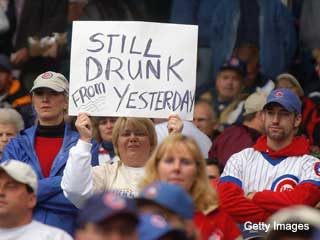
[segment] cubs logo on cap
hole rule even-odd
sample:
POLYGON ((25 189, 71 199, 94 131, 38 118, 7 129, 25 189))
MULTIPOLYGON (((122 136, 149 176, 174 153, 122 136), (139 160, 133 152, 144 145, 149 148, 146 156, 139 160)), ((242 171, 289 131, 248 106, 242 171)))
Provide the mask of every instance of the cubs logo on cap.
POLYGON ((164 219, 165 218, 160 217, 162 216, 157 215, 153 215, 152 217, 151 215, 151 221, 150 221, 152 225, 158 228, 163 228, 167 226, 167 224, 164 219))
POLYGON ((34 80, 32 89, 30 90, 31 94, 34 90, 41 88, 48 88, 56 92, 58 92, 68 94, 69 90, 69 83, 68 81, 62 74, 50 71, 48 71, 41 74, 34 80))
POLYGON ((226 70, 234 70, 241 74, 243 77, 245 76, 247 72, 246 70, 246 66, 245 62, 241 61, 239 58, 233 57, 232 58, 225 60, 223 64, 222 65, 219 70, 221 71, 226 70))
POLYGON ((157 195, 158 191, 156 186, 153 185, 153 186, 148 187, 145 191, 144 196, 148 198, 153 198, 157 195))
POLYGON ((277 97, 283 97, 284 96, 283 92, 279 90, 280 91, 275 91, 274 96, 277 97))
POLYGON ((281 88, 274 90, 268 95, 266 103, 264 107, 264 108, 268 107, 272 104, 276 103, 280 105, 286 110, 289 112, 295 112, 301 114, 301 105, 302 105, 301 101, 297 95, 291 90, 287 88, 281 88))
POLYGON ((44 73, 40 76, 44 79, 49 79, 53 77, 53 73, 49 72, 46 72, 44 73))

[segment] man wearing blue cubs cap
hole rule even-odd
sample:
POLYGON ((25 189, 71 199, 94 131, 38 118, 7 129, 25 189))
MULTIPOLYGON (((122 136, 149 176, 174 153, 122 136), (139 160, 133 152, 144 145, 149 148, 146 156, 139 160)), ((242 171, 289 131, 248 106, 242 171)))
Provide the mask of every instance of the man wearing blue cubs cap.
POLYGON ((218 191, 220 195, 221 208, 231 215, 238 223, 244 223, 243 230, 249 230, 253 228, 245 222, 264 222, 272 214, 285 207, 295 205, 303 205, 316 206, 320 201, 320 160, 310 155, 309 154, 309 141, 303 136, 296 136, 297 131, 302 119, 301 112, 301 103, 299 98, 291 89, 279 88, 270 93, 263 108, 263 116, 265 135, 260 137, 253 147, 245 149, 231 156, 228 160, 221 176, 218 191))
POLYGON ((231 58, 226 60, 225 60, 221 67, 220 66, 219 72, 226 70, 234 70, 239 73, 242 77, 243 79, 246 75, 246 66, 245 62, 244 62, 238 58, 234 57, 231 58))
MULTIPOLYGON (((213 109, 218 120, 219 128, 223 129, 227 125, 233 123, 229 121, 229 116, 231 112, 240 113, 241 109, 237 111, 238 104, 247 97, 248 94, 242 93, 244 86, 244 81, 243 81, 246 76, 246 65, 239 58, 233 57, 229 59, 226 59, 220 67, 217 75, 214 82, 215 86, 210 87, 214 89, 201 89, 198 91, 200 95, 199 99, 205 99, 212 102, 213 109)), ((237 119, 237 116, 234 118, 237 119)))
POLYGON ((143 189, 138 199, 137 199, 139 211, 140 213, 159 214, 165 217, 166 219, 173 227, 185 230, 190 236, 196 233, 193 232, 194 226, 192 222, 194 211, 194 207, 192 199, 187 192, 177 185, 168 183, 166 182, 156 181, 143 189))
POLYGON ((75 235, 75 240, 100 239, 107 239, 130 240, 137 240, 138 236, 136 231, 139 221, 136 211, 136 204, 135 200, 122 197, 117 192, 111 191, 97 194, 88 199, 78 217, 78 228, 75 235))
POLYGON ((278 104, 282 106, 283 108, 289 112, 294 112, 298 114, 301 114, 301 108, 302 104, 299 98, 292 90, 285 88, 280 88, 273 91, 268 95, 266 104, 265 104, 264 108, 268 108, 271 104, 278 104))

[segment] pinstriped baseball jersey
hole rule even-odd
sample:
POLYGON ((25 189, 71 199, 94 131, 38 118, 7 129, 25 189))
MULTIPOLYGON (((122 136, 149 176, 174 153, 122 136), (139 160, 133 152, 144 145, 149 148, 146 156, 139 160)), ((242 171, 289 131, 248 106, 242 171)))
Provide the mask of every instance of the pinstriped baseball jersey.
POLYGON ((220 180, 222 182, 233 182, 239 185, 243 189, 245 194, 266 190, 271 190, 277 192, 286 191, 286 190, 290 191, 298 184, 304 182, 312 182, 320 187, 320 160, 310 155, 295 156, 273 159, 265 153, 262 153, 252 148, 247 148, 231 156, 227 162, 220 180))

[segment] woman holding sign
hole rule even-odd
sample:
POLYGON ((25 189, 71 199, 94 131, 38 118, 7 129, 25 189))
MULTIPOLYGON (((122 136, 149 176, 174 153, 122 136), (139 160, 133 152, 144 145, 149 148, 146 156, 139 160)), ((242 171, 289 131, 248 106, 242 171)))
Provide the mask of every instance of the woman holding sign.
MULTIPOLYGON (((110 189, 118 191, 121 195, 132 198, 137 196, 139 192, 138 184, 144 173, 144 166, 157 144, 157 138, 153 123, 150 119, 144 118, 132 118, 122 117, 118 118, 114 126, 112 137, 112 141, 115 149, 115 153, 119 155, 120 161, 110 164, 107 163, 96 167, 91 167, 91 157, 90 150, 92 146, 91 141, 93 136, 92 123, 89 117, 86 113, 79 113, 75 124, 80 134, 80 138, 76 146, 71 149, 62 180, 61 186, 66 197, 78 207, 82 206, 86 199, 90 197, 93 193, 105 191, 110 189)), ((182 122, 173 117, 168 126, 170 131, 181 131, 182 127, 182 122)))

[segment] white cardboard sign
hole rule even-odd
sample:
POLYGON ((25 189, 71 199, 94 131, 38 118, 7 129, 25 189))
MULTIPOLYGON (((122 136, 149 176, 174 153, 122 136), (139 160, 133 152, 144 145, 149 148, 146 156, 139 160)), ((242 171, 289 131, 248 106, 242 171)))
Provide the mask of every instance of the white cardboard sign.
POLYGON ((170 113, 174 112, 179 114, 182 119, 191 120, 193 115, 193 109, 195 97, 197 48, 197 26, 189 25, 168 24, 144 22, 91 21, 75 21, 73 27, 70 75, 69 108, 69 115, 75 115, 79 112, 86 111, 92 116, 119 116, 138 117, 167 118, 170 113))

